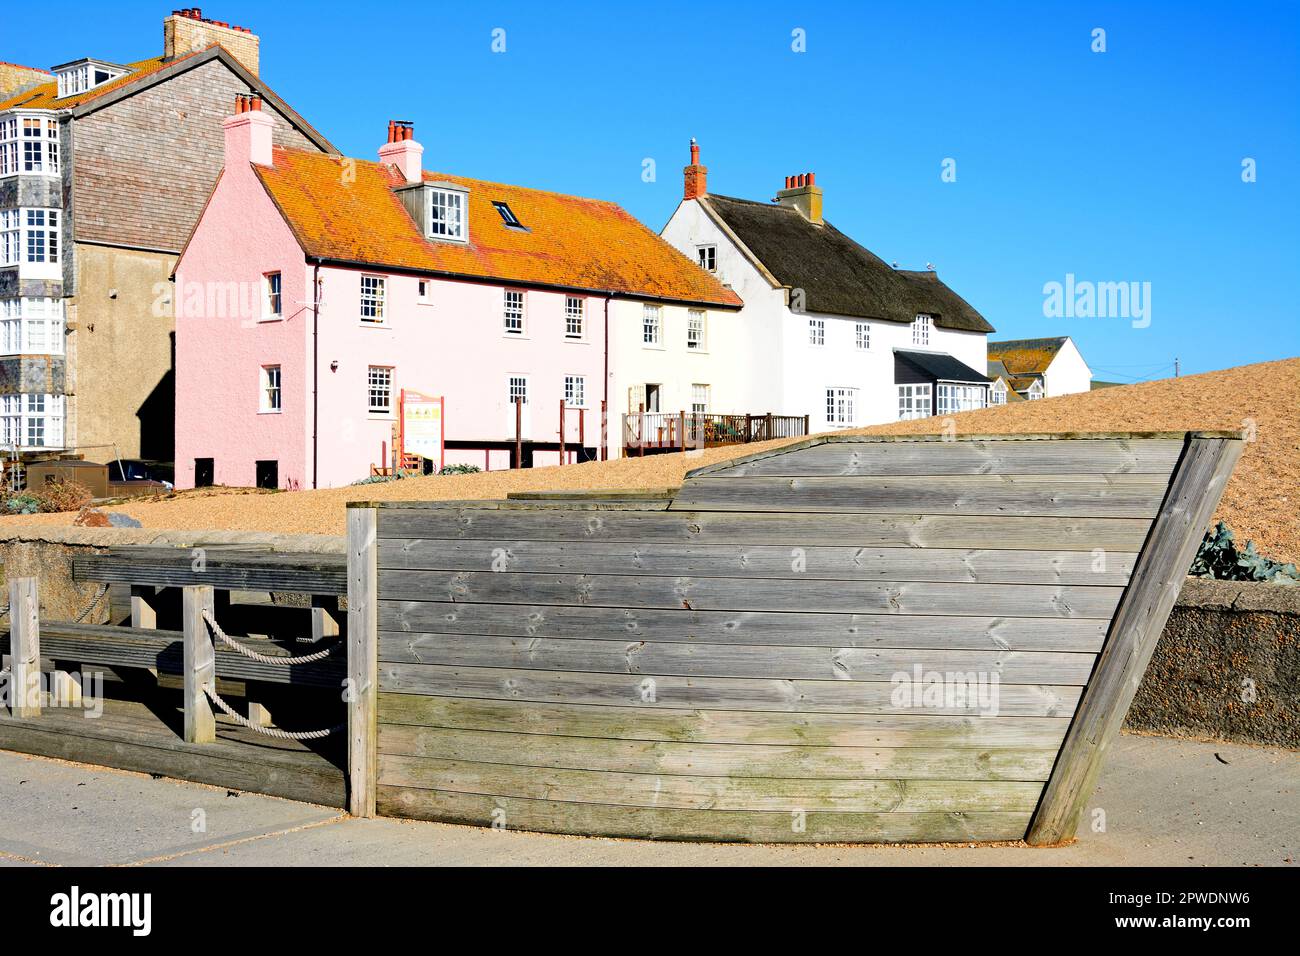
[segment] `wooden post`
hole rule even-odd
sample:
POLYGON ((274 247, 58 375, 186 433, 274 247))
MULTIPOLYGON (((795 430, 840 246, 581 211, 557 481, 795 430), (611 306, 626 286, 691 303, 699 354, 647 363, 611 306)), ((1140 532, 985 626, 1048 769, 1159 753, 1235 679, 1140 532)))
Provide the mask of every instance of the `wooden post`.
POLYGON ((1074 838, 1083 812, 1092 794, 1105 751, 1117 735, 1204 534, 1245 442, 1240 439, 1202 438, 1192 434, 1172 477, 1170 486, 1117 609, 1108 636, 1025 838, 1032 845, 1056 844, 1074 838))
POLYGON ((686 432, 686 414, 684 410, 679 411, 679 438, 680 448, 683 452, 687 449, 686 432))
POLYGON ((204 686, 215 686, 213 641, 203 616, 204 610, 212 614, 215 609, 214 589, 210 586, 186 586, 183 590, 183 623, 184 741, 191 743, 207 743, 215 741, 215 719, 211 704, 204 691, 204 686))
POLYGON ((808 436, 810 433, 810 416, 806 413, 803 419, 803 436, 808 436))
POLYGON ((565 428, 565 399, 560 399, 559 426, 559 445, 560 449, 559 462, 561 466, 565 464, 566 453, 565 428))
MULTIPOLYGON (((131 585, 130 590, 131 624, 132 628, 151 629, 157 629, 157 611, 156 604, 157 590, 154 586, 131 585)), ((156 681, 159 677, 157 667, 149 667, 148 671, 156 681)))
POLYGON ((585 460, 585 408, 579 408, 579 423, 578 428, 579 436, 579 442, 578 461, 581 462, 585 460))
POLYGON ((376 813, 377 743, 377 508, 349 507, 347 513, 348 608, 348 685, 346 692, 348 707, 348 749, 349 811, 356 817, 374 817, 376 813))
POLYGON ((10 711, 15 718, 39 718, 41 710, 38 579, 34 577, 12 578, 9 586, 11 672, 9 676, 10 711))

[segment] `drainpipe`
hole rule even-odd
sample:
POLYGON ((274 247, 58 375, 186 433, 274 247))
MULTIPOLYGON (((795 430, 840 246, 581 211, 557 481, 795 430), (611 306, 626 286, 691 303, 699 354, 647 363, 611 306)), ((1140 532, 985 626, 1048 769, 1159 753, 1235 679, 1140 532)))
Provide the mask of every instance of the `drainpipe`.
POLYGON ((609 401, 609 356, 610 352, 609 339, 609 329, 610 303, 612 292, 607 290, 604 305, 604 372, 603 395, 604 418, 602 422, 601 441, 601 461, 608 461, 608 442, 609 420, 611 412, 609 401))
POLYGON ((319 380, 319 300, 320 296, 319 277, 320 266, 318 261, 314 267, 311 293, 313 297, 312 307, 313 323, 312 335, 313 383, 312 406, 312 489, 318 488, 318 402, 319 380))

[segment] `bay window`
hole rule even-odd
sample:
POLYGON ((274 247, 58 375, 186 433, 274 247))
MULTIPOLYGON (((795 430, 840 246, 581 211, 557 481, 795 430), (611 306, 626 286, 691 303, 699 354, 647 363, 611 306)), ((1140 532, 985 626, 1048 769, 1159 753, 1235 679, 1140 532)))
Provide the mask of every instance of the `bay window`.
POLYGON ((60 260, 59 237, 60 211, 56 209, 32 208, 0 210, 0 265, 15 265, 27 263, 39 263, 58 264, 60 260))
POLYGON ((937 414, 942 415, 972 410, 985 407, 986 401, 986 389, 979 385, 966 385, 941 382, 938 386, 938 401, 937 414))
POLYGON ((928 384, 898 385, 899 405, 899 420, 905 420, 918 419, 930 417, 931 411, 932 385, 928 384))
POLYGON ((0 176, 19 174, 56 174, 60 173, 59 128, 57 120, 41 115, 11 114, 0 119, 0 176))
POLYGON ((59 448, 63 445, 64 396, 44 393, 0 394, 0 445, 9 447, 32 448, 59 448))
POLYGON ((827 426, 844 427, 856 424, 855 411, 857 392, 857 388, 835 387, 826 388, 827 426))
POLYGON ((58 298, 23 297, 25 298, 0 299, 0 354, 8 355, 25 354, 45 354, 58 355, 64 353, 64 319, 63 300, 58 298))

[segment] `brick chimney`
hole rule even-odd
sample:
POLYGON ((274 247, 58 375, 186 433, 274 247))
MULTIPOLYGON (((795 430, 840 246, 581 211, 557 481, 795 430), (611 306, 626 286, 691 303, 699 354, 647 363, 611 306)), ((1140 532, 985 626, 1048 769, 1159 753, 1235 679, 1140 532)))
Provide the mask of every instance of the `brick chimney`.
POLYGON ((272 136, 274 128, 274 120, 262 110, 261 96, 240 94, 236 96, 236 113, 223 122, 225 141, 225 166, 227 170, 242 168, 252 164, 269 167, 273 165, 272 150, 272 136))
POLYGON ((200 51, 214 44, 219 44, 253 75, 259 75, 259 37, 246 27, 204 18, 200 8, 187 8, 175 11, 164 20, 164 56, 169 59, 200 51))
POLYGON ((815 174, 809 173, 785 177, 785 187, 776 194, 775 201, 780 205, 796 209, 805 219, 814 224, 823 225, 822 202, 823 191, 815 185, 815 174))
POLYGON ((422 158, 424 147, 413 139, 413 124, 409 122, 389 120, 387 141, 379 150, 380 162, 396 166, 408 183, 417 183, 423 181, 423 171, 422 158))
POLYGON ((53 75, 43 70, 0 61, 0 100, 7 99, 21 92, 53 80, 53 75))
POLYGON ((707 195, 707 168, 699 163, 700 149, 696 139, 692 138, 690 142, 691 163, 684 168, 684 200, 691 200, 707 195))

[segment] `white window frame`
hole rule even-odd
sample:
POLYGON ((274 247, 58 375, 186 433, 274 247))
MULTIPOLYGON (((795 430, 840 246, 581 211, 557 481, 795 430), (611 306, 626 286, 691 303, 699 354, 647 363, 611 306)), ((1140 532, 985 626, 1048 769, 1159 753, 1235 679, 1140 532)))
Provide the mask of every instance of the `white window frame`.
POLYGON ((278 271, 264 273, 263 292, 263 321, 281 320, 283 316, 283 298, 282 273, 278 271))
POLYGON ((699 244, 697 247, 697 262, 702 268, 711 273, 717 274, 717 248, 716 244, 699 244))
POLYGON ((707 352, 707 311, 702 309, 688 309, 687 316, 687 339, 686 346, 689 351, 698 352, 707 352))
POLYGON ((527 310, 526 295, 523 290, 513 289, 503 289, 503 334, 510 337, 523 337, 526 333, 527 310))
POLYGON ((522 398, 522 404, 527 405, 529 401, 529 377, 525 375, 508 375, 507 380, 507 407, 513 407, 516 398, 522 398))
POLYGON ((939 382, 937 389, 937 400, 936 415, 954 414, 986 407, 987 389, 981 385, 965 383, 939 382))
POLYGON ((898 384, 899 415, 897 420, 913 420, 931 417, 933 413, 933 403, 932 386, 928 383, 898 384))
POLYGON ((585 377, 580 375, 565 375, 564 380, 564 399, 567 406, 575 408, 586 408, 585 377))
POLYGON ((370 274, 362 274, 360 282, 360 294, 359 309, 360 319, 363 324, 371 326, 378 326, 386 324, 386 277, 370 274))
POLYGON ((1035 379, 1026 392, 1026 396, 1028 400, 1039 400, 1045 397, 1045 388, 1041 379, 1035 379))
POLYGON ((581 340, 585 338, 586 329, 585 316, 585 298, 578 296, 565 296, 565 338, 569 340, 581 340))
POLYGON ((808 323, 809 345, 816 347, 820 347, 825 345, 826 324, 824 319, 816 318, 809 318, 808 323))
POLYGON ((642 327, 643 339, 642 343, 643 347, 654 348, 662 347, 663 341, 663 314, 661 306, 647 303, 643 305, 643 314, 642 327))
POLYGON ((58 265, 61 261, 61 209, 45 207, 20 207, 0 211, 0 266, 19 265, 58 265), (37 248, 42 251, 39 258, 34 255, 37 248))
POLYGON ((696 415, 708 415, 711 404, 711 386, 706 383, 693 383, 691 387, 691 414, 696 415))
POLYGON ((826 423, 829 428, 842 428, 853 427, 857 424, 856 413, 858 402, 859 389, 852 387, 832 386, 826 388, 826 423))
POLYGON ((431 294, 432 288, 432 280, 428 279, 416 279, 417 299, 418 303, 428 305, 432 305, 432 298, 431 294))
POLYGON ((464 190, 430 186, 427 190, 428 196, 428 237, 437 240, 463 242, 468 242, 468 193, 464 190))
POLYGON ((933 317, 928 314, 919 314, 913 319, 911 334, 912 345, 916 346, 929 347, 931 335, 933 327, 933 317))
POLYGON ((65 320, 63 299, 47 297, 0 298, 0 355, 40 354, 45 355, 62 355, 65 350, 65 320))
POLYGON ((855 322, 855 341, 857 350, 870 350, 870 324, 866 322, 855 322))
POLYGON ((394 366, 380 366, 368 365, 367 370, 367 414, 372 417, 391 417, 394 412, 393 398, 395 371, 394 366))
POLYGON ((259 413, 270 414, 277 414, 283 412, 282 379, 281 365, 277 364, 260 366, 259 413))
POLYGON ((1007 388, 1003 380, 999 379, 992 384, 989 390, 989 403, 991 406, 1004 405, 1007 403, 1007 388))
POLYGON ((59 121, 46 114, 14 112, 6 116, 0 116, 0 177, 12 175, 58 175, 60 171, 59 121))
POLYGON ((0 396, 0 445, 26 449, 39 448, 62 448, 64 441, 64 396, 47 393, 20 393, 0 396))

